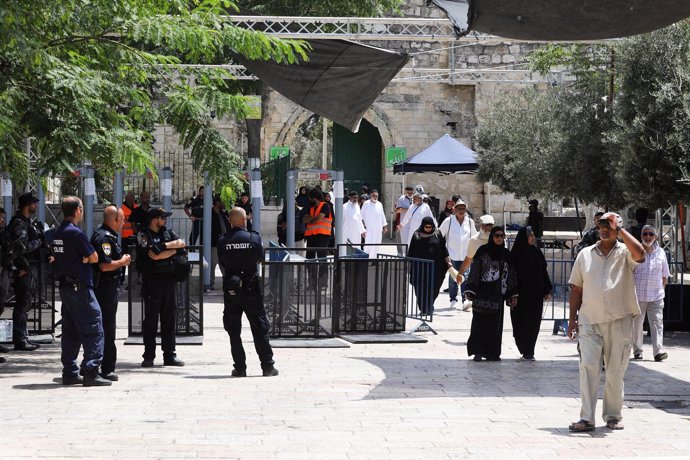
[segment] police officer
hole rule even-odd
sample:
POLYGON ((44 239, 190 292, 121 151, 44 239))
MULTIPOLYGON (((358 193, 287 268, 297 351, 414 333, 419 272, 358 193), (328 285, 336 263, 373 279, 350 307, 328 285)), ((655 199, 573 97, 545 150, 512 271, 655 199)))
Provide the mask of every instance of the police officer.
POLYGON ((114 382, 119 379, 115 371, 117 352, 115 343, 116 333, 116 318, 120 283, 122 278, 121 274, 132 260, 129 254, 124 254, 121 246, 118 242, 118 233, 122 230, 124 223, 124 212, 112 204, 104 209, 103 223, 94 233, 91 238, 91 243, 98 255, 98 264, 93 265, 94 275, 94 292, 101 309, 104 333, 104 346, 103 359, 101 365, 101 377, 114 382))
POLYGON ((242 313, 245 313, 250 324, 256 351, 259 357, 264 376, 278 376, 278 370, 274 367, 273 352, 269 342, 269 324, 263 304, 258 266, 263 257, 263 249, 260 235, 256 232, 246 230, 247 217, 243 208, 235 207, 230 212, 231 230, 219 238, 217 249, 219 262, 224 269, 223 281, 224 303, 223 324, 230 337, 231 351, 234 363, 233 377, 246 377, 246 355, 241 341, 242 313))
POLYGON ((192 229, 189 239, 191 245, 196 244, 196 240, 200 235, 203 239, 202 228, 203 208, 205 187, 203 186, 199 186, 197 195, 190 198, 183 207, 183 209, 186 214, 193 222, 192 229))
MULTIPOLYGON (((9 285, 9 275, 11 260, 10 253, 11 245, 11 241, 6 229, 6 213, 4 208, 0 207, 0 316, 4 310, 4 304, 9 285)), ((8 353, 9 349, 1 345, 0 346, 0 353, 8 353)), ((0 363, 4 363, 6 361, 4 357, 0 357, 0 363)))
POLYGON ((16 304, 12 313, 13 327, 13 341, 15 350, 24 351, 33 351, 39 347, 28 339, 27 314, 32 306, 32 293, 36 288, 45 242, 41 235, 32 224, 31 215, 36 213, 38 200, 35 196, 28 192, 19 196, 18 203, 18 208, 9 225, 8 232, 12 241, 19 241, 23 247, 22 254, 14 260, 15 270, 12 276, 16 304))
POLYGON ((113 383, 109 380, 104 379, 97 373, 103 357, 104 337, 101 310, 93 291, 93 271, 90 265, 98 262, 98 255, 85 233, 76 226, 83 220, 83 206, 80 198, 70 196, 63 198, 62 207, 64 219, 55 232, 52 243, 55 257, 55 276, 59 283, 59 290, 62 302, 62 335, 61 342, 63 371, 62 372, 62 385, 72 385, 81 383, 85 386, 107 386, 113 383), (81 345, 85 351, 80 370, 76 362, 81 345))
POLYGON ((147 213, 148 226, 137 235, 137 258, 140 262, 140 269, 143 277, 142 288, 142 295, 144 302, 143 335, 145 350, 143 356, 142 367, 152 367, 155 358, 158 321, 160 314, 162 347, 165 366, 183 366, 184 362, 177 358, 175 353, 176 343, 176 312, 174 266, 172 258, 176 255, 178 250, 185 248, 185 243, 171 230, 165 229, 166 219, 173 214, 159 207, 153 207, 147 213))

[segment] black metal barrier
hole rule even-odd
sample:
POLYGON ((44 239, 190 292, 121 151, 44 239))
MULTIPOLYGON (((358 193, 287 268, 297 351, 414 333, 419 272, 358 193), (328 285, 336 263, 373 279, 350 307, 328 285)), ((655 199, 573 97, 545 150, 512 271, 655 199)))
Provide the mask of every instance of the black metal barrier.
MULTIPOLYGON (((385 254, 372 258, 358 247, 350 245, 341 245, 336 248, 314 249, 320 257, 306 260, 307 249, 273 247, 265 249, 263 272, 264 303, 271 328, 269 333, 272 338, 285 337, 332 337, 336 333, 373 332, 400 332, 405 331, 407 317, 420 320, 425 324, 433 319, 433 261, 414 259, 385 254)), ((398 246, 381 244, 376 246, 398 246)))
POLYGON ((263 283, 264 303, 270 326, 270 336, 275 338, 280 337, 305 337, 321 338, 334 336, 335 328, 333 311, 334 273, 334 259, 337 251, 333 248, 316 248, 318 258, 306 259, 307 248, 291 248, 289 252, 285 248, 273 247, 265 249, 263 269, 263 283))
MULTIPOLYGON (((188 257, 191 268, 190 276, 185 282, 176 282, 175 297, 177 314, 176 319, 176 336, 203 336, 203 260, 201 256, 202 246, 186 246, 189 253, 188 257)), ((127 284, 128 288, 128 336, 143 336, 144 305, 141 293, 142 289, 141 280, 135 267, 135 261, 128 268, 127 284)), ((134 248, 130 248, 130 254, 135 253, 134 248)))
POLYGON ((665 290, 664 307, 663 315, 664 327, 667 330, 690 331, 690 305, 686 304, 690 298, 690 285, 684 284, 684 264, 681 262, 669 262, 669 267, 671 272, 671 276, 665 290))
MULTIPOLYGON (((56 295, 56 291, 52 268, 50 264, 44 262, 31 270, 26 276, 29 277, 31 285, 31 294, 30 309, 27 313, 27 328, 30 335, 53 334, 55 330, 56 295)), ((0 315, 0 319, 5 320, 11 320, 13 311, 16 306, 16 299, 12 289, 12 282, 10 278, 13 274, 3 273, 2 276, 8 276, 6 280, 8 291, 8 296, 6 299, 4 312, 0 315)))

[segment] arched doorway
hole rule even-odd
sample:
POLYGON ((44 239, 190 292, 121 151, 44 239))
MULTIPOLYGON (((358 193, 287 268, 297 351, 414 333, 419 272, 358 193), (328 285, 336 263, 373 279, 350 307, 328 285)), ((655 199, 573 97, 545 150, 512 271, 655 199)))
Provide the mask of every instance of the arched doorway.
POLYGON ((333 132, 333 156, 332 161, 333 169, 344 171, 344 187, 351 191, 360 191, 362 185, 367 185, 371 189, 381 190, 382 154, 382 142, 378 129, 363 118, 358 133, 353 133, 341 126, 334 123, 333 132))

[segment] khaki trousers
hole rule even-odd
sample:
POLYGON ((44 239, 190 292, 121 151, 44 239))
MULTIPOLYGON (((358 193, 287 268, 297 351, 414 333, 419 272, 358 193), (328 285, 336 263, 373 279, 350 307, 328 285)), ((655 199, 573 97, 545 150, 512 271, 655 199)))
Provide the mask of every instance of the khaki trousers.
POLYGON ((580 363, 579 367, 580 381, 580 392, 582 404, 580 418, 594 424, 602 364, 605 364, 605 383, 602 414, 604 422, 614 419, 622 420, 622 410, 624 394, 624 375, 628 365, 632 343, 633 316, 631 315, 617 320, 595 325, 581 324, 578 329, 578 341, 580 353, 580 363))

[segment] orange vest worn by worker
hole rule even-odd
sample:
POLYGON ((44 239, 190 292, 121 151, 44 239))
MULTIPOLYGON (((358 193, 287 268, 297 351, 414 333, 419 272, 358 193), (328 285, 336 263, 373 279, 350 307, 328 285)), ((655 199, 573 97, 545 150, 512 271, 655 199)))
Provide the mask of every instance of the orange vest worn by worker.
MULTIPOLYGON (((317 222, 311 222, 306 224, 305 237, 316 235, 321 235, 330 236, 332 229, 332 212, 329 217, 325 217, 317 222)), ((310 216, 314 217, 320 214, 325 202, 321 202, 317 207, 311 207, 309 211, 310 216)))
POLYGON ((135 203, 131 209, 126 203, 121 204, 121 208, 124 214, 124 223, 121 234, 122 238, 128 238, 134 236, 134 226, 129 220, 132 212, 137 206, 135 203))

